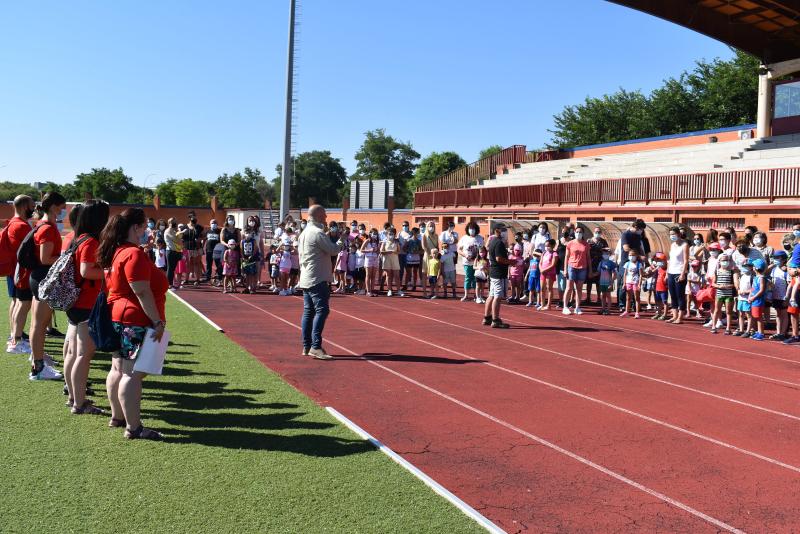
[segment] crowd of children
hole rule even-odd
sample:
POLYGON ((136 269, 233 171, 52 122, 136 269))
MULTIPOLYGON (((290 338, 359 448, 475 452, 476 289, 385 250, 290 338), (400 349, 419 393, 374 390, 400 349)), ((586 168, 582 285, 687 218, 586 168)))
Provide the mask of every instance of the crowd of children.
MULTIPOLYGON (((800 224, 794 227, 795 242, 779 248, 768 247, 765 234, 749 226, 738 240, 732 227, 721 233, 692 234, 691 245, 682 228, 671 232, 672 246, 666 251, 650 251, 647 246, 622 246, 623 239, 612 249, 598 227, 586 242, 581 225, 564 224, 557 239, 552 238, 545 222, 530 230, 515 233, 509 247, 509 304, 521 303, 541 311, 560 309, 564 313, 583 313, 582 303, 591 305, 592 287, 597 289, 597 313, 609 316, 617 305, 619 316, 640 319, 648 312, 649 318, 678 324, 688 319, 700 320, 712 332, 764 340, 768 324, 775 323, 769 339, 799 342, 798 323, 800 248, 800 224)), ((458 298, 457 264, 463 265, 464 279, 461 301, 484 302, 489 274, 488 239, 480 235, 477 223, 467 224, 465 235, 459 236, 452 222, 439 234, 433 222, 412 226, 406 221, 398 229, 387 222, 380 230, 355 221, 348 223, 330 222, 324 230, 340 250, 331 260, 334 293, 342 294, 403 296, 420 288, 422 298, 458 298)), ((249 218, 245 230, 236 229, 231 218, 211 251, 206 278, 226 292, 255 293, 262 288, 283 296, 295 294, 299 273, 298 238, 307 223, 288 219, 277 228, 274 236, 266 237, 256 217, 249 218)), ((163 241, 156 239, 155 260, 160 269, 167 265, 163 241)), ((186 265, 176 267, 177 280, 190 280, 186 265)), ((641 234, 641 242, 646 241, 643 230, 634 225, 629 232, 641 234)))

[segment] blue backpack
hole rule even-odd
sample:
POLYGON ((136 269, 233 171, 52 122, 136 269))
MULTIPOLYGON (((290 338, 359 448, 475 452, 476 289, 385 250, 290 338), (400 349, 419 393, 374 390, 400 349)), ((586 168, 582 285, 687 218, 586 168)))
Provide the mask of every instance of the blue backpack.
POLYGON ((105 291, 101 291, 98 296, 90 314, 88 321, 88 326, 89 334, 96 346, 97 350, 104 352, 113 352, 119 350, 121 347, 120 335, 114 330, 111 318, 110 308, 107 303, 105 291))

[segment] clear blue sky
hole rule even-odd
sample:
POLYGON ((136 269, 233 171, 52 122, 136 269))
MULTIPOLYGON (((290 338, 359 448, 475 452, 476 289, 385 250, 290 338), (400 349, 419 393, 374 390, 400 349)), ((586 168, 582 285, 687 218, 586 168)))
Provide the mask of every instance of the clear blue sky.
MULTIPOLYGON (((45 0, 34 2, 4 2, 0 8, 0 98, 2 114, 0 133, 0 180, 65 182, 95 166, 123 167, 139 186, 150 173, 149 186, 170 177, 212 180, 221 173, 257 166, 270 178, 281 159, 288 0, 166 1, 45 0)), ((692 66, 696 58, 731 57, 731 50, 717 42, 661 20, 600 0, 512 0, 491 3, 480 0, 408 0, 401 2, 366 0, 303 0, 300 33, 298 151, 329 149, 352 174, 355 168, 353 157, 367 130, 382 127, 400 140, 409 141, 423 156, 433 151, 454 150, 471 162, 481 149, 491 144, 541 146, 549 139, 552 116, 564 106, 620 88, 650 91, 664 79, 692 66)))

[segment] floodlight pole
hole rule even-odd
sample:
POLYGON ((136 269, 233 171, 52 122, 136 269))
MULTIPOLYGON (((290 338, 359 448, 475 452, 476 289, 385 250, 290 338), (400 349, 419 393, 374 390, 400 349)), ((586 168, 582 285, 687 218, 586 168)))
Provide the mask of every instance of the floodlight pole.
POLYGON ((291 147, 292 143, 293 75, 294 63, 294 41, 295 19, 295 0, 290 0, 290 9, 288 43, 287 74, 285 120, 284 153, 281 182, 280 220, 283 221, 289 212, 290 206, 290 183, 292 175, 291 147))

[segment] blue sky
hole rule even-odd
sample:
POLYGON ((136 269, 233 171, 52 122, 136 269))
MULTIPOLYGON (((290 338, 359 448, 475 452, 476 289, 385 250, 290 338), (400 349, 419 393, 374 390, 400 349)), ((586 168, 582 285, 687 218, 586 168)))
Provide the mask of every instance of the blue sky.
MULTIPOLYGON (((65 182, 95 166, 123 167, 138 185, 152 185, 169 177, 213 180, 217 175, 250 166, 261 168, 269 178, 282 158, 282 142, 288 0, 166 1, 45 0, 36 2, 4 2, 0 8, 0 101, 3 107, 0 134, 0 180, 65 182)), ((303 0, 299 41, 299 92, 298 151, 329 149, 352 174, 355 168, 353 157, 367 130, 382 127, 424 155, 433 151, 454 150, 471 162, 486 145, 526 144, 531 150, 547 142, 553 115, 564 106, 623 87, 648 91, 692 65, 696 58, 731 57, 728 47, 670 23, 600 0, 512 0, 491 3, 479 0, 406 0, 402 2, 367 0, 303 0)))

